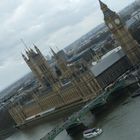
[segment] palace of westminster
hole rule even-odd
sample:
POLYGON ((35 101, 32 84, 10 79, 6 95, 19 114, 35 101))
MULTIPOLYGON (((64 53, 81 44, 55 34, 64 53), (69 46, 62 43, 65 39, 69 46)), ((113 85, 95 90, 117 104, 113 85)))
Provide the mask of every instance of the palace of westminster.
MULTIPOLYGON (((9 110, 10 114, 16 123, 18 125, 23 124, 35 115, 48 110, 53 109, 57 110, 66 109, 73 106, 77 106, 79 104, 85 103, 90 100, 94 98, 101 93, 102 90, 113 81, 111 80, 106 83, 106 79, 110 79, 107 76, 107 71, 103 72, 105 78, 96 77, 89 68, 88 64, 82 60, 74 63, 70 63, 60 54, 55 52, 51 49, 55 63, 53 66, 49 63, 40 51, 37 46, 34 45, 34 49, 26 49, 26 55, 22 54, 25 61, 37 79, 39 83, 38 87, 30 91, 27 96, 28 100, 26 98, 24 102, 16 101, 18 102, 13 102, 9 110), (103 87, 103 80, 105 80, 103 87)), ((134 65, 138 64, 140 60, 140 46, 133 38, 117 13, 108 8, 108 6, 99 0, 100 6, 102 11, 104 15, 105 24, 106 24, 116 40, 118 41, 125 55, 125 58, 117 63, 115 63, 115 67, 112 71, 108 70, 108 75, 115 71, 114 75, 116 79, 129 68, 134 65), (121 66, 122 67, 121 74, 119 70, 121 66), (118 69, 118 74, 117 72, 118 69)))

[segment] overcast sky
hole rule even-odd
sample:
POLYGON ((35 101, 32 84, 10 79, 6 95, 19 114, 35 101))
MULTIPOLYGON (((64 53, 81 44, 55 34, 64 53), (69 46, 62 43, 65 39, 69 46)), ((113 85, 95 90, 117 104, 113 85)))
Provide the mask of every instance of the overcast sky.
MULTIPOLYGON (((22 37, 30 48, 34 42, 46 56, 49 52, 48 45, 56 46, 61 49, 68 45, 81 36, 89 31, 94 27, 103 22, 103 16, 99 8, 98 0, 35 0, 0 0, 0 90, 1 90, 15 81, 30 71, 30 70, 24 62, 21 56, 21 52, 24 52, 24 47, 20 40, 22 37)), ((108 4, 112 9, 118 11, 135 0, 104 0, 104 2, 108 4)))

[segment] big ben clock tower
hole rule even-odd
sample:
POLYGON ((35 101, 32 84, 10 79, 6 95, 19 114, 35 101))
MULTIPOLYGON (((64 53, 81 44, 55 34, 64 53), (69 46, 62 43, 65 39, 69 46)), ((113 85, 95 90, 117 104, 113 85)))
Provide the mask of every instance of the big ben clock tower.
POLYGON ((99 0, 100 6, 102 11, 104 15, 104 18, 105 22, 109 29, 112 33, 116 39, 120 44, 123 50, 126 54, 130 61, 132 65, 136 65, 136 64, 140 63, 140 46, 137 42, 132 36, 129 32, 127 28, 126 28, 124 24, 121 20, 118 14, 110 9, 109 9, 107 5, 105 4, 100 0, 99 0))

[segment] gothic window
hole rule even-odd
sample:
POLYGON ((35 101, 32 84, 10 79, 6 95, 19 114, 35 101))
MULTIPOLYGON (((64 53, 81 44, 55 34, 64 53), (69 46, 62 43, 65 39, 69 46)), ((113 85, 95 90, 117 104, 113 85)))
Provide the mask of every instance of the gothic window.
POLYGON ((61 76, 62 76, 62 72, 60 70, 57 66, 55 66, 55 70, 58 77, 61 76))
POLYGON ((43 76, 42 78, 44 82, 47 86, 48 87, 50 87, 50 83, 49 83, 47 78, 43 76))
POLYGON ((44 64, 42 64, 38 67, 42 70, 40 71, 46 72, 47 69, 46 68, 44 64))

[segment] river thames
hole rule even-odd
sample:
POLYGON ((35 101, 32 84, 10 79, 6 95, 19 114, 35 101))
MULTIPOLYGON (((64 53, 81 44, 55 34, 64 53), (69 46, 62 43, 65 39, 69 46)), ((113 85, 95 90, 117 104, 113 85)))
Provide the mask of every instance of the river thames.
MULTIPOLYGON (((140 140, 140 97, 134 98, 129 97, 122 100, 118 103, 114 105, 110 105, 109 109, 108 109, 103 113, 99 115, 101 116, 96 117, 96 127, 102 128, 103 129, 103 133, 99 136, 93 139, 96 140, 140 140)), ((56 120, 52 122, 40 124, 40 125, 32 127, 33 128, 27 128, 24 130, 19 130, 15 133, 14 133, 9 137, 5 139, 8 140, 38 140, 42 137, 53 128, 57 125, 63 122, 62 121, 60 118, 60 120, 56 120)), ((78 133, 76 138, 72 138, 67 135, 66 131, 62 131, 55 139, 56 140, 83 140, 82 135, 78 133)), ((95 123, 91 122, 93 125, 94 127, 94 124, 95 123)), ((4 140, 4 138, 3 138, 0 140, 4 140)))

